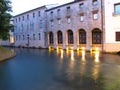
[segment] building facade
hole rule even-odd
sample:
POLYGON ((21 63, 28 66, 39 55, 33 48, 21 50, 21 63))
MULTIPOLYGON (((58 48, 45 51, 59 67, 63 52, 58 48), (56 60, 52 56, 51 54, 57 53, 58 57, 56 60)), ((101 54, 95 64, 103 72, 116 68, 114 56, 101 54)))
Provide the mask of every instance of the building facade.
POLYGON ((88 50, 93 50, 95 49, 100 50, 106 52, 113 52, 120 51, 120 1, 118 0, 115 1, 111 0, 75 0, 75 1, 62 5, 54 7, 49 9, 44 6, 29 11, 15 16, 14 19, 15 31, 14 29, 15 42, 15 46, 31 47, 42 48, 52 48, 59 49, 57 48, 68 49, 80 50, 83 49, 90 51, 88 50))
POLYGON ((120 51, 120 0, 104 0, 104 8, 105 6, 104 10, 105 8, 104 13, 104 20, 105 18, 104 23, 105 27, 104 25, 105 32, 104 39, 104 51, 109 52, 113 52, 120 51))
POLYGON ((65 4, 48 10, 46 10, 47 16, 47 22, 48 42, 48 46, 56 48, 71 49, 83 49, 89 50, 93 49, 98 48, 101 50, 102 50, 103 41, 102 38, 103 34, 101 22, 103 21, 101 21, 102 13, 101 15, 102 7, 101 0, 76 0, 76 1, 65 4))
POLYGON ((14 32, 15 42, 15 46, 17 47, 21 46, 19 47, 31 47, 42 48, 46 48, 46 43, 45 41, 46 37, 45 39, 46 35, 45 37, 46 33, 46 15, 45 10, 47 9, 46 6, 42 6, 42 7, 37 8, 21 14, 15 16, 14 19, 14 23, 15 27, 14 32))

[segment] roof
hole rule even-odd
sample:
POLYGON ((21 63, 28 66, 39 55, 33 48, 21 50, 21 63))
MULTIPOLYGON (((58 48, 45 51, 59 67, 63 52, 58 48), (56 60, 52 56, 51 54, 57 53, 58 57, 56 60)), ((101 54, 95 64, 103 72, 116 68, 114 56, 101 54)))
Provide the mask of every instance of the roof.
POLYGON ((83 0, 76 0, 78 1, 73 1, 59 6, 51 8, 52 9, 48 9, 45 11, 48 11, 58 8, 68 5, 75 3, 82 1, 85 1, 83 0))

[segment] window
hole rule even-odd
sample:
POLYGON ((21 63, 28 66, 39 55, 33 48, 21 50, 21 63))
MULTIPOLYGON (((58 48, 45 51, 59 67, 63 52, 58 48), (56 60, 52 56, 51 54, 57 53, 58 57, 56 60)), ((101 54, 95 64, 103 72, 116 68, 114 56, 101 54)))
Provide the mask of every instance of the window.
POLYGON ((84 6, 84 4, 82 2, 80 5, 79 3, 79 8, 83 8, 84 6))
POLYGON ((114 6, 115 10, 115 14, 120 14, 120 2, 119 4, 115 4, 114 6))
POLYGON ((58 9, 57 12, 58 15, 60 15, 60 9, 58 9))
POLYGON ((41 16, 41 12, 39 10, 38 12, 38 16, 40 17, 41 16))
POLYGON ((25 39, 23 34, 23 41, 25 39))
POLYGON ((29 20, 29 15, 27 15, 27 20, 29 20))
POLYGON ((19 34, 19 39, 20 41, 21 37, 19 34))
POLYGON ((67 12, 70 12, 70 7, 67 7, 67 12))
POLYGON ((97 5, 98 1, 97 0, 93 0, 93 5, 97 5))
POLYGON ((98 29, 94 29, 92 32, 92 44, 101 44, 102 42, 102 32, 98 29))
POLYGON ((33 13, 33 19, 35 17, 35 13, 33 13))
POLYGON ((35 40, 35 34, 33 34, 33 40, 35 40))
POLYGON ((38 34, 39 40, 41 40, 41 36, 39 32, 38 34))
POLYGON ((58 23, 60 26, 61 22, 61 19, 58 19, 58 23))
POLYGON ((44 21, 40 20, 40 28, 44 27, 43 26, 43 22, 44 21))
POLYGON ((54 22, 52 20, 51 22, 51 27, 53 27, 54 26, 54 22))
POLYGON ((84 14, 82 14, 84 13, 80 14, 80 21, 84 21, 84 14))
POLYGON ((67 21, 68 24, 71 23, 71 18, 69 17, 68 16, 67 21))
POLYGON ((18 36, 16 36, 16 42, 18 40, 18 36))
POLYGON ((20 21, 20 16, 19 18, 19 23, 20 21))
POLYGON ((120 41, 120 32, 116 32, 116 41, 120 41))
POLYGON ((93 18, 94 20, 98 19, 98 11, 93 11, 93 18))
POLYGON ((85 30, 81 29, 80 31, 79 29, 79 44, 86 44, 86 34, 85 30))
POLYGON ((17 17, 16 19, 16 24, 17 22, 17 17))
POLYGON ((22 18, 23 22, 24 20, 24 15, 22 18))
POLYGON ((53 11, 51 11, 50 15, 51 13, 51 19, 53 19, 53 11))

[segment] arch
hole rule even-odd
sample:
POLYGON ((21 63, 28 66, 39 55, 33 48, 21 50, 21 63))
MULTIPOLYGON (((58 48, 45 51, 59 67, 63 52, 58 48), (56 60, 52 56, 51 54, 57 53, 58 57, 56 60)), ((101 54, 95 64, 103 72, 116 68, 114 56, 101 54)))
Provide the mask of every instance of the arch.
POLYGON ((59 30, 57 33, 57 40, 58 44, 62 44, 63 42, 63 38, 62 31, 59 30))
POLYGON ((68 39, 68 44, 73 44, 74 42, 73 31, 72 30, 68 30, 67 33, 68 38, 67 36, 68 39))
POLYGON ((92 30, 92 44, 101 44, 102 42, 102 31, 98 28, 96 28, 92 30))
POLYGON ((54 43, 53 37, 54 38, 53 32, 49 32, 49 43, 52 44, 54 43))
POLYGON ((86 44, 86 31, 84 29, 80 29, 79 32, 79 44, 86 44))

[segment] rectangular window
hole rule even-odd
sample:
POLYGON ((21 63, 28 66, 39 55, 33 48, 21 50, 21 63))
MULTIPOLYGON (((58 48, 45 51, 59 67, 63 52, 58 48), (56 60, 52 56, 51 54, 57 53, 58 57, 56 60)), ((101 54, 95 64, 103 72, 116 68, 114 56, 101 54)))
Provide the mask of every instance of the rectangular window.
POLYGON ((58 15, 60 15, 60 9, 58 9, 57 12, 58 15))
POLYGON ((93 18, 94 20, 98 19, 98 11, 93 11, 93 18))
POLYGON ((119 4, 115 4, 114 6, 115 10, 115 14, 120 14, 120 2, 119 4))
POLYGON ((116 41, 120 41, 120 32, 116 32, 116 41))
POLYGON ((51 27, 53 27, 54 26, 54 22, 52 20, 51 22, 51 27))
POLYGON ((19 23, 20 21, 20 16, 19 18, 19 23))
POLYGON ((96 0, 94 0, 92 1, 93 5, 97 5, 98 3, 98 1, 96 0))
POLYGON ((22 18, 23 22, 24 20, 24 15, 22 18))
POLYGON ((40 28, 44 27, 43 26, 43 22, 44 21, 40 20, 40 28))
POLYGON ((53 11, 51 11, 51 16, 53 16, 53 11))
POLYGON ((17 17, 16 19, 16 24, 17 22, 17 17))
POLYGON ((70 7, 67 7, 67 12, 70 12, 70 7))
POLYGON ((68 24, 71 23, 71 18, 69 17, 68 16, 67 21, 68 24))
POLYGON ((41 40, 41 36, 39 32, 38 34, 39 40, 41 40))
POLYGON ((33 18, 35 18, 35 13, 33 13, 33 18))
POLYGON ((58 23, 60 26, 61 22, 61 19, 58 19, 58 23))
POLYGON ((83 8, 84 6, 84 4, 82 2, 80 5, 79 3, 79 8, 83 8))
POLYGON ((27 15, 27 20, 29 20, 29 15, 27 15))
POLYGON ((35 34, 33 34, 33 40, 35 40, 35 34))
POLYGON ((39 10, 38 12, 38 16, 40 17, 41 16, 41 12, 39 10))
POLYGON ((84 21, 84 14, 82 14, 84 13, 80 14, 80 21, 84 21))
POLYGON ((23 36, 23 41, 24 39, 24 34, 23 36))

